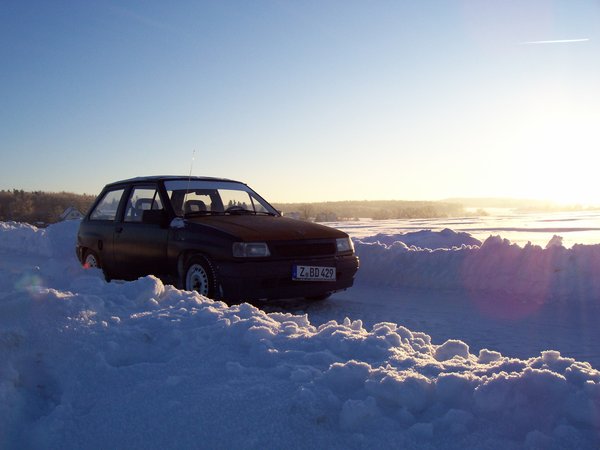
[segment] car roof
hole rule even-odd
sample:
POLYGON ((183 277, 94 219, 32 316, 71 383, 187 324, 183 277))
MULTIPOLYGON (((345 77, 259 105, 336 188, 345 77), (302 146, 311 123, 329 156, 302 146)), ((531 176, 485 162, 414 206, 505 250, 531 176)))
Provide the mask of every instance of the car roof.
POLYGON ((112 182, 107 184, 106 187, 117 185, 126 184, 135 184, 147 182, 152 182, 172 180, 181 180, 204 181, 232 182, 246 184, 236 180, 234 180, 223 178, 200 176, 171 175, 170 175, 155 175, 149 176, 136 177, 128 179, 112 182))

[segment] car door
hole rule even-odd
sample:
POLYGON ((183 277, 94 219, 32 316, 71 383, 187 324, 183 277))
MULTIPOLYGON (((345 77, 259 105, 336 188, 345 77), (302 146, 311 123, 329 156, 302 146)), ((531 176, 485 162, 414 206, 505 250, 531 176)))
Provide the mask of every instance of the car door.
POLYGON ((123 197, 125 192, 125 188, 121 187, 114 188, 105 190, 93 207, 89 214, 81 223, 78 235, 78 244, 85 249, 86 252, 92 252, 98 256, 100 264, 108 274, 116 274, 116 270, 114 258, 114 234, 115 224, 117 223, 123 197))
POLYGON ((127 279, 134 279, 138 277, 152 274, 157 276, 165 273, 167 258, 168 227, 163 223, 159 223, 155 220, 143 220, 145 216, 144 211, 161 212, 166 217, 164 202, 156 185, 141 185, 131 187, 124 209, 121 222, 115 227, 114 242, 114 249, 115 259, 119 272, 127 279))

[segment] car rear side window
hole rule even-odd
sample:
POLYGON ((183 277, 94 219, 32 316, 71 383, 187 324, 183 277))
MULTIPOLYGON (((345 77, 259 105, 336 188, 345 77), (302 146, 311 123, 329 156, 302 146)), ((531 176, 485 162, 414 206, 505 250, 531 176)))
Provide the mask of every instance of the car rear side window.
POLYGON ((136 187, 132 189, 126 209, 124 221, 127 222, 141 222, 143 211, 148 210, 162 210, 163 206, 160 197, 156 188, 152 187, 136 187))
POLYGON ((124 189, 117 189, 119 190, 108 191, 98 203, 90 215, 90 220, 99 220, 114 221, 116 216, 120 201, 124 193, 124 189))

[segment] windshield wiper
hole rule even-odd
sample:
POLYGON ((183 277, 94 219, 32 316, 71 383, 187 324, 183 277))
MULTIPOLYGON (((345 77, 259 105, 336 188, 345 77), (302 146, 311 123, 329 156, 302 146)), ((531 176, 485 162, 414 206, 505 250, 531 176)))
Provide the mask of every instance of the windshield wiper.
POLYGON ((235 208, 228 208, 225 212, 225 214, 236 215, 255 214, 256 214, 256 212, 252 210, 248 210, 248 209, 233 207, 235 208))
POLYGON ((225 214, 236 215, 261 215, 276 216, 277 214, 271 212, 265 211, 258 211, 250 210, 242 208, 238 208, 234 207, 235 208, 230 208, 225 211, 225 214))
POLYGON ((264 211, 257 211, 240 208, 231 208, 225 211, 215 211, 211 210, 203 211, 196 211, 188 212, 183 215, 184 218, 191 217, 198 217, 212 215, 258 215, 277 216, 277 214, 272 212, 264 211))
POLYGON ((183 215, 184 219, 186 217, 194 217, 210 215, 224 215, 225 213, 221 211, 216 211, 209 210, 205 211, 196 211, 188 212, 183 215))

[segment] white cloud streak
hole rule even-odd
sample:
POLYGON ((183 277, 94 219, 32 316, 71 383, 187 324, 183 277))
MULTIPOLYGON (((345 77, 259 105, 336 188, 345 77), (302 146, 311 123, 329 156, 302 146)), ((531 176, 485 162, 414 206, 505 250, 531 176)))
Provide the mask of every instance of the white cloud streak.
POLYGON ((558 44, 571 43, 586 42, 590 40, 589 38, 581 38, 577 39, 573 39, 555 40, 546 40, 534 41, 522 42, 521 45, 528 45, 549 44, 558 44))

